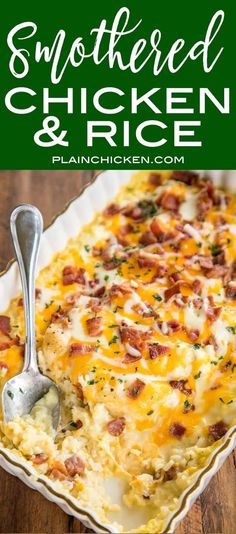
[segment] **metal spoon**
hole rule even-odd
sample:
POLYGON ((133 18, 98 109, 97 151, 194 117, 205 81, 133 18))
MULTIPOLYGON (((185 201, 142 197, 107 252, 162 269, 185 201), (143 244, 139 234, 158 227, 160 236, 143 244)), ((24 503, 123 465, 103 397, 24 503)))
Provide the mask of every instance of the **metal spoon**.
POLYGON ((36 266, 39 248, 43 227, 43 220, 41 214, 37 208, 33 206, 25 204, 15 208, 11 215, 10 221, 10 225, 13 242, 19 267, 22 285, 24 305, 25 327, 26 335, 24 364, 22 372, 5 383, 2 393, 2 404, 4 420, 6 422, 13 420, 17 416, 21 416, 29 413, 37 401, 47 393, 53 387, 55 402, 52 407, 51 414, 53 427, 57 429, 59 421, 60 411, 60 405, 59 392, 55 383, 47 377, 41 374, 38 367, 36 350, 35 333, 35 278, 36 266))

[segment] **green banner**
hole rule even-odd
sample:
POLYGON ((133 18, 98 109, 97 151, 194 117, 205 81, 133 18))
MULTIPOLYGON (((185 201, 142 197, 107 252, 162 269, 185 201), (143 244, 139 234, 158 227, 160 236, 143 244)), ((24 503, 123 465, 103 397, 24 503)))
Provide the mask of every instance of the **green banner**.
POLYGON ((62 6, 53 1, 46 5, 19 3, 2 16, 0 24, 0 55, 1 77, 0 108, 1 136, 1 169, 81 168, 167 168, 172 167, 198 169, 235 168, 236 160, 235 141, 235 98, 236 78, 234 68, 235 5, 232 1, 162 2, 150 0, 141 3, 137 1, 88 3, 82 6, 80 2, 70 2, 62 6))

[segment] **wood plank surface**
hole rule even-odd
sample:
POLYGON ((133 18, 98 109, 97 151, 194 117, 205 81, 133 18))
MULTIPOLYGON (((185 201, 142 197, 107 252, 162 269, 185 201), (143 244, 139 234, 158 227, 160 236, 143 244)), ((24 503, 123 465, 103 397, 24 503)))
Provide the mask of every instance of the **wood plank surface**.
MULTIPOLYGON (((0 270, 4 269, 8 261, 13 257, 13 250, 9 230, 9 217, 13 208, 20 203, 33 203, 41 210, 46 226, 50 222, 53 216, 60 211, 69 200, 80 192, 82 186, 90 180, 93 174, 89 171, 65 171, 0 171, 0 270)), ((30 489, 17 479, 0 468, 0 533, 35 533, 56 534, 93 532, 84 527, 79 521, 67 515, 54 504, 48 501, 35 491, 30 489)), ((236 456, 233 452, 185 518, 176 529, 176 534, 234 534, 236 530, 236 456)))

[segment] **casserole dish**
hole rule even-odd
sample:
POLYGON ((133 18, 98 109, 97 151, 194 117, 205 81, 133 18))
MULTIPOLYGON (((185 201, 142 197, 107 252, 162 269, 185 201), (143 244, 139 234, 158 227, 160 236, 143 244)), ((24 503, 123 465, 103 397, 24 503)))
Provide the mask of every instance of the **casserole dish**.
MULTIPOLYGON (((84 512, 78 506, 78 501, 61 488, 58 488, 43 472, 36 478, 36 472, 32 465, 27 462, 6 447, 1 447, 2 465, 19 476, 19 470, 22 469, 24 473, 23 478, 30 485, 38 489, 63 507, 67 512, 71 513, 83 521, 87 518, 88 524, 98 532, 104 531, 117 532, 117 524, 122 525, 125 532, 135 529, 144 532, 159 532, 155 518, 155 510, 149 507, 148 516, 144 507, 133 507, 133 514, 130 513, 130 509, 122 506, 120 511, 111 512, 111 521, 105 521, 103 525, 100 517, 87 508, 84 512), (148 527, 144 526, 149 520, 148 527)), ((47 266, 50 262, 52 253, 65 248, 68 238, 76 235, 81 224, 87 224, 92 218, 94 211, 105 209, 106 205, 114 196, 122 183, 126 183, 130 177, 130 172, 122 171, 118 173, 110 172, 101 174, 90 188, 86 189, 81 197, 73 202, 60 218, 59 217, 45 233, 40 260, 39 269, 47 266)), ((184 488, 177 507, 175 506, 171 518, 171 509, 160 531, 170 532, 174 529, 178 521, 186 512, 192 501, 199 493, 234 445, 234 429, 230 428, 222 439, 213 449, 202 469, 199 467, 191 487, 184 488)), ((1 313, 7 308, 10 300, 19 294, 19 285, 18 276, 15 264, 14 263, 1 279, 4 284, 4 293, 2 290, 1 313), (6 288, 9 284, 9 293, 6 297, 6 288)), ((119 502, 120 495, 123 491, 118 480, 107 480, 109 492, 115 503, 119 502)), ((214 178, 219 180, 220 176, 218 172, 214 178)), ((190 403, 185 401, 187 409, 190 403)), ((197 345, 193 350, 198 350, 197 345)), ((149 499, 147 494, 144 499, 149 499)))

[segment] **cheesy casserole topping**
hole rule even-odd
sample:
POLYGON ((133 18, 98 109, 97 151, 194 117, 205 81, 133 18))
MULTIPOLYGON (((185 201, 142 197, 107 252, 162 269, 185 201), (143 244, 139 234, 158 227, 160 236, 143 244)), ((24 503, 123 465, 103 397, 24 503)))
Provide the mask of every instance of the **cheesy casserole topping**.
MULTIPOLYGON (((41 370, 59 384, 62 397, 62 417, 59 432, 54 436, 47 407, 53 402, 52 391, 35 406, 31 414, 1 426, 1 442, 16 454, 24 457, 35 467, 35 472, 50 477, 61 490, 74 496, 80 506, 92 509, 103 523, 113 523, 117 531, 150 533, 161 532, 168 515, 177 508, 181 494, 193 481, 229 428, 235 423, 236 365, 236 197, 215 188, 212 182, 188 171, 156 173, 139 172, 120 192, 113 202, 88 225, 84 227, 77 238, 70 240, 65 250, 54 257, 49 266, 41 271, 37 280, 36 301, 37 346, 41 370), (119 497, 113 495, 111 488, 114 479, 119 483, 122 506, 130 509, 131 525, 122 526, 119 497)), ((22 298, 13 301, 5 314, 0 316, 0 374, 2 383, 21 370, 24 350, 24 327, 22 298)))

